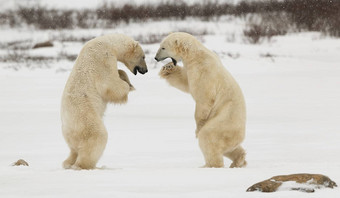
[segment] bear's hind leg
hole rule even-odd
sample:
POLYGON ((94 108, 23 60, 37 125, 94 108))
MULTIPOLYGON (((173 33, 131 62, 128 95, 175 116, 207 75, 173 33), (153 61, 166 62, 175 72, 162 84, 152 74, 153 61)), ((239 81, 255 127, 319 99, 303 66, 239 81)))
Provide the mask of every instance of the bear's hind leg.
POLYGON ((105 129, 103 129, 94 136, 96 137, 92 137, 85 142, 81 144, 78 152, 78 156, 76 161, 72 168, 77 170, 82 169, 95 169, 96 165, 103 153, 106 146, 107 140, 107 133, 105 129))
POLYGON ((239 145, 237 148, 230 152, 225 153, 224 156, 227 157, 233 161, 231 165, 230 164, 230 168, 240 167, 244 167, 248 164, 247 163, 245 159, 246 153, 244 149, 239 145))
POLYGON ((91 143, 87 143, 84 147, 79 150, 77 161, 76 160, 75 164, 71 167, 76 170, 83 169, 95 169, 96 165, 103 153, 106 145, 106 141, 107 139, 103 137, 97 137, 95 141, 91 141, 91 143))
POLYGON ((78 154, 72 149, 71 149, 69 157, 63 162, 63 167, 64 169, 68 169, 72 168, 72 165, 76 162, 78 154))
POLYGON ((219 141, 214 136, 213 134, 203 130, 202 129, 198 135, 199 143, 199 145, 201 150, 204 156, 205 160, 205 164, 203 167, 215 168, 219 168, 224 167, 223 154, 221 150, 218 145, 215 144, 219 141))

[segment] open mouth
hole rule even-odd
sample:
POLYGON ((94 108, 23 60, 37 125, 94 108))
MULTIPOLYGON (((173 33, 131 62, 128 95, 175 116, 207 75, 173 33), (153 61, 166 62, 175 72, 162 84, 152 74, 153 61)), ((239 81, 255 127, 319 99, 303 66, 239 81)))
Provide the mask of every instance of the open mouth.
POLYGON ((177 62, 174 58, 171 58, 172 61, 175 66, 176 66, 177 62))
POLYGON ((133 74, 136 75, 137 73, 137 68, 136 66, 133 70, 133 74))
POLYGON ((171 58, 172 61, 175 66, 176 66, 177 62, 177 60, 175 60, 175 59, 171 57, 166 57, 159 59, 159 57, 158 59, 156 55, 155 59, 157 62, 162 61, 167 58, 171 58))
POLYGON ((139 66, 135 66, 137 67, 134 67, 133 72, 134 75, 137 75, 137 71, 138 72, 142 74, 144 74, 148 72, 148 69, 147 68, 143 68, 139 66))

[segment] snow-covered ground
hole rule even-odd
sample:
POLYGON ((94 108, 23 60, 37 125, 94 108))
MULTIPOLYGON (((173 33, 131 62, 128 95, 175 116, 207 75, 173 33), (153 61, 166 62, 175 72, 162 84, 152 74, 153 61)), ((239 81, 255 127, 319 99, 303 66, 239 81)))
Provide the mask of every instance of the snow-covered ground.
MULTIPOLYGON (((190 96, 171 87, 158 77, 158 72, 163 63, 156 63, 153 59, 159 44, 144 44, 149 71, 146 75, 133 75, 129 73, 130 79, 137 90, 131 93, 127 105, 109 105, 104 119, 109 135, 108 145, 98 165, 102 169, 87 171, 62 170, 61 164, 69 152, 61 133, 61 126, 59 113, 61 96, 66 81, 73 63, 66 60, 52 62, 50 68, 29 70, 22 66, 18 71, 11 69, 10 63, 0 63, 0 197, 133 197, 157 198, 164 197, 217 197, 328 197, 339 197, 340 188, 316 190, 314 194, 285 191, 269 194, 261 194, 257 192, 246 192, 247 188, 253 184, 276 175, 306 172, 325 174, 340 185, 340 112, 340 39, 324 37, 317 33, 299 33, 275 38, 260 45, 250 45, 238 38, 239 30, 213 25, 208 27, 214 32, 200 37, 206 46, 218 53, 226 67, 239 83, 244 93, 248 109, 247 136, 243 144, 247 151, 248 167, 240 169, 209 169, 197 168, 205 163, 195 138, 194 103, 190 96), (21 158, 30 163, 30 167, 12 167, 10 164, 21 158), (229 31, 235 31, 236 39, 231 39, 229 31)), ((20 40, 49 38, 57 32, 45 31, 26 32, 22 30, 1 30, 1 42, 6 42, 20 40)), ((61 49, 76 55, 82 47, 80 43, 56 43, 55 47, 29 50, 30 55, 52 56, 59 53, 61 49)), ((93 36, 115 31, 125 33, 133 36, 151 33, 152 24, 165 32, 175 29, 170 22, 163 26, 169 29, 161 29, 158 22, 142 25, 150 32, 129 31, 133 25, 112 30, 91 30, 93 36)), ((231 163, 225 158, 226 168, 231 163)), ((120 63, 120 68, 127 70, 120 63)), ((73 30, 83 32, 87 30, 73 30)))

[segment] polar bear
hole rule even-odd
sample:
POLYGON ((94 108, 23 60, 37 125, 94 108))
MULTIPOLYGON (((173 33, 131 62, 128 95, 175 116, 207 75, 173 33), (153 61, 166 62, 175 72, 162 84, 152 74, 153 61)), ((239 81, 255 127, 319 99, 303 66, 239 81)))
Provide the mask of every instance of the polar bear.
POLYGON ((124 63, 129 70, 136 75, 138 73, 144 74, 148 71, 143 50, 138 43, 131 38, 121 34, 110 34, 92 39, 85 44, 77 58, 65 87, 62 98, 61 111, 62 131, 65 139, 70 149, 70 156, 64 161, 63 166, 66 169, 94 169, 105 148, 107 141, 107 133, 102 118, 108 102, 111 103, 122 104, 127 102, 129 91, 134 89, 130 82, 126 73, 122 70, 117 70, 117 61, 124 63))
POLYGON ((196 136, 198 139, 200 148, 205 158, 205 165, 202 167, 224 167, 223 156, 230 158, 233 161, 230 167, 242 167, 246 166, 245 156, 246 154, 241 144, 245 137, 246 111, 244 98, 241 90, 238 84, 222 64, 218 56, 214 53, 202 45, 196 38, 189 34, 180 32, 169 34, 161 43, 155 58, 158 62, 167 58, 172 58, 171 62, 162 67, 160 72, 160 76, 168 81, 169 84, 183 91, 191 94, 196 103, 195 111, 196 131, 196 136), (183 67, 177 66, 177 61, 183 61, 183 67))

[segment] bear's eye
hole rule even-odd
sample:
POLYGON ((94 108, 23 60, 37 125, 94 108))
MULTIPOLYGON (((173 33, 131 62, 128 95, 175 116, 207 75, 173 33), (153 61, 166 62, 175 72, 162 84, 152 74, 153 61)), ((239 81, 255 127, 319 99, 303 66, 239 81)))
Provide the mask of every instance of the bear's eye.
POLYGON ((145 56, 141 57, 145 60, 145 56))
POLYGON ((165 50, 164 46, 163 48, 160 49, 165 50))

